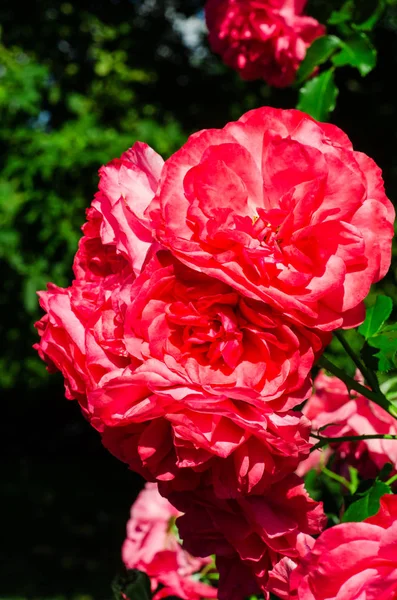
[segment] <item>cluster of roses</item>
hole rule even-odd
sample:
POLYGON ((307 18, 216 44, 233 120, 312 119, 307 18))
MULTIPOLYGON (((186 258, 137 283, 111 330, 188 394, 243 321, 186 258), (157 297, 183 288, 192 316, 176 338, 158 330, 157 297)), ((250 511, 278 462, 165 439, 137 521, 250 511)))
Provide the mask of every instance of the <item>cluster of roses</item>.
POLYGON ((302 15, 307 0, 207 0, 205 9, 206 19, 209 32, 209 43, 214 52, 221 55, 224 62, 239 73, 244 80, 264 79, 268 84, 277 87, 285 87, 292 84, 299 66, 306 54, 307 49, 315 39, 325 34, 325 27, 311 17, 302 15))
POLYGON ((75 280, 67 290, 51 285, 39 296, 46 314, 38 323, 40 356, 64 374, 67 398, 77 399, 87 419, 101 434, 104 446, 149 481, 158 483, 160 493, 185 514, 177 520, 185 547, 193 556, 204 557, 215 554, 220 575, 218 598, 237 600, 261 590, 265 595, 279 587, 292 565, 303 557, 326 524, 322 506, 308 497, 302 481, 293 471, 310 454, 310 421, 295 408, 311 394, 310 370, 336 328, 357 326, 364 318, 363 302, 372 283, 383 277, 389 267, 394 211, 384 192, 380 170, 370 158, 354 150, 344 132, 329 124, 320 124, 300 111, 263 108, 250 112, 221 130, 205 130, 194 135, 165 163, 153 150, 140 143, 100 170, 99 190, 88 212, 74 266, 75 280))
MULTIPOLYGON (((386 494, 381 499, 378 513, 360 523, 344 523, 325 530, 316 541, 307 536, 304 540, 298 539, 298 546, 303 553, 299 564, 289 558, 284 558, 270 574, 272 591, 280 598, 291 600, 359 600, 367 599, 388 600, 397 596, 397 495, 386 494)), ((218 591, 209 583, 218 577, 211 560, 194 558, 183 549, 172 527, 172 523, 179 514, 171 504, 159 495, 156 484, 148 483, 131 508, 131 516, 127 526, 127 537, 123 545, 122 556, 126 567, 142 571, 150 577, 154 600, 160 600, 175 595, 186 600, 197 600, 215 598, 218 591)))

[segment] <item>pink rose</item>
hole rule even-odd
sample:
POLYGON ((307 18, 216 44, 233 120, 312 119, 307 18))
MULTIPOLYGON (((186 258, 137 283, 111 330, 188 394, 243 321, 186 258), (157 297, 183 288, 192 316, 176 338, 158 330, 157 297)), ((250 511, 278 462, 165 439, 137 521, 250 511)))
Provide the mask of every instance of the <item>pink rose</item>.
POLYGON ((316 122, 307 115, 295 110, 282 110, 264 107, 250 112, 221 130, 205 130, 191 136, 186 144, 165 163, 156 197, 149 208, 158 240, 186 265, 221 280, 249 298, 262 300, 284 314, 290 320, 329 331, 341 327, 352 327, 362 322, 364 315, 363 301, 372 283, 384 276, 389 267, 394 214, 393 206, 385 195, 380 170, 366 155, 354 151, 346 135, 335 126, 316 122))
MULTIPOLYGON (((320 373, 314 383, 314 393, 305 406, 303 412, 312 422, 313 431, 321 429, 321 434, 329 438, 355 435, 388 434, 397 435, 397 424, 395 419, 386 411, 371 401, 353 391, 349 393, 344 383, 335 377, 320 373)), ((361 475, 366 478, 375 478, 383 466, 390 461, 397 471, 397 442, 393 440, 374 439, 357 442, 332 443, 330 452, 336 455, 333 462, 333 469, 341 471, 348 477, 348 466, 350 465, 358 469, 361 475)), ((308 467, 313 469, 315 457, 308 459, 311 463, 308 467)), ((321 459, 321 455, 317 455, 317 462, 321 459)), ((299 474, 303 473, 301 464, 299 474)))
POLYGON ((89 394, 88 403, 91 419, 103 433, 103 442, 112 452, 150 480, 167 480, 181 489, 198 487, 202 473, 211 478, 217 494, 222 498, 247 493, 260 493, 294 469, 309 452, 309 423, 297 412, 288 410, 304 400, 311 388, 309 372, 316 356, 330 336, 284 322, 279 315, 259 301, 245 298, 225 284, 178 263, 170 253, 161 251, 149 262, 141 276, 112 293, 113 320, 119 324, 120 344, 130 356, 130 363, 125 370, 109 372, 89 394), (189 477, 185 472, 192 469, 197 473, 189 477), (112 433, 109 428, 121 428, 112 433))
POLYGON ((144 212, 155 194, 164 162, 158 154, 144 143, 137 142, 118 159, 113 160, 99 170, 99 189, 88 212, 88 222, 83 227, 84 236, 80 241, 74 264, 75 278, 88 280, 87 274, 102 277, 111 272, 120 271, 119 265, 128 263, 135 275, 139 274, 153 241, 149 222, 144 216, 144 212), (112 265, 116 261, 116 268, 112 265))
POLYGON ((268 84, 278 87, 284 87, 293 83, 297 69, 304 58, 308 47, 315 39, 325 34, 325 27, 321 25, 313 18, 301 15, 307 0, 207 0, 205 9, 209 35, 209 42, 213 51, 221 55, 226 64, 239 72, 244 80, 264 79, 268 84))
MULTIPOLYGON (((234 578, 230 573, 230 569, 251 572, 262 592, 266 593, 270 570, 284 557, 296 558, 300 556, 301 535, 312 535, 320 532, 325 525, 325 518, 321 504, 310 499, 304 488, 302 481, 296 475, 290 475, 274 485, 269 493, 261 496, 250 495, 236 500, 222 500, 216 497, 210 488, 203 488, 193 493, 173 493, 168 496, 172 503, 185 513, 177 522, 186 550, 197 556, 216 554, 220 572, 219 591, 219 599, 239 598, 232 590, 234 578)), ((241 583, 242 589, 240 598, 252 593, 252 583, 247 575, 241 583)), ((163 483, 159 489, 163 493, 163 483)))
POLYGON ((376 516, 368 519, 361 523, 344 523, 330 528, 323 532, 316 541, 312 549, 291 576, 292 587, 296 590, 297 598, 304 600, 387 600, 397 597, 397 496, 387 495, 381 498, 380 510, 376 516))
POLYGON ((60 369, 65 379, 66 397, 78 399, 85 413, 87 392, 97 387, 103 376, 113 372, 119 372, 136 360, 130 357, 121 338, 118 311, 114 304, 116 298, 115 291, 129 281, 133 281, 154 245, 150 234, 149 225, 141 215, 152 199, 162 165, 162 159, 145 144, 137 143, 119 159, 100 169, 99 191, 87 213, 87 221, 83 227, 84 235, 80 241, 74 264, 75 279, 71 287, 64 289, 49 283, 48 290, 39 293, 41 306, 48 313, 36 324, 41 340, 35 347, 51 369, 60 369), (141 226, 135 226, 138 219, 141 226))
POLYGON ((310 371, 314 362, 330 339, 330 335, 290 324, 267 305, 243 296, 223 282, 188 268, 175 259, 169 252, 159 252, 135 281, 121 289, 119 302, 120 312, 119 320, 123 325, 123 337, 128 353, 143 362, 150 361, 148 383, 153 392, 161 391, 167 386, 163 380, 168 378, 168 388, 178 379, 177 387, 184 386, 192 389, 205 390, 211 394, 228 395, 250 401, 260 408, 265 404, 277 410, 290 409, 303 401, 311 388, 310 371), (153 371, 161 373, 162 381, 158 380, 152 375, 153 371))
POLYGON ((122 549, 122 556, 125 566, 130 569, 137 569, 146 573, 150 578, 155 600, 172 595, 176 595, 183 600, 199 600, 203 598, 216 598, 216 589, 192 578, 192 576, 200 571, 203 566, 210 563, 210 559, 203 559, 195 558, 183 549, 175 534, 174 525, 176 517, 181 514, 164 498, 159 494, 156 484, 148 483, 131 508, 131 517, 127 525, 127 536, 122 549), (165 586, 155 593, 159 585, 165 586))

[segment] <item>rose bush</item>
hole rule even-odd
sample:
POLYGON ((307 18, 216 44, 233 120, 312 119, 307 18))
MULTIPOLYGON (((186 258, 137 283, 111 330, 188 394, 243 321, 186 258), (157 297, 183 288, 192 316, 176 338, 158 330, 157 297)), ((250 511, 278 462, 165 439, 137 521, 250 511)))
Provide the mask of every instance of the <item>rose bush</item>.
POLYGON ((396 597, 397 591, 397 496, 386 495, 381 498, 379 512, 373 517, 367 518, 363 523, 343 523, 324 531, 316 541, 313 547, 297 569, 292 572, 291 579, 295 597, 301 600, 376 600, 388 600, 396 597))
POLYGON ((290 85, 295 79, 296 72, 306 53, 307 47, 318 37, 325 33, 325 27, 309 16, 301 16, 307 0, 207 0, 205 8, 206 20, 209 31, 209 42, 213 51, 221 55, 226 64, 239 72, 242 78, 248 80, 263 79, 272 86, 283 87, 290 85))
POLYGON ((384 276, 389 267, 394 214, 394 208, 385 195, 380 170, 370 158, 354 150, 346 135, 335 126, 316 122, 304 113, 294 110, 280 110, 265 107, 248 112, 235 123, 230 123, 222 130, 205 130, 190 137, 187 143, 166 162, 156 196, 148 210, 153 220, 158 240, 180 260, 192 268, 221 280, 250 298, 262 300, 296 322, 329 331, 341 327, 354 327, 364 319, 363 301, 372 283, 384 276))
POLYGON ((131 508, 131 517, 127 525, 127 536, 122 549, 123 562, 128 569, 137 569, 143 571, 150 577, 154 600, 174 595, 184 600, 196 600, 212 598, 216 598, 217 590, 212 587, 193 578, 194 574, 199 573, 203 566, 208 565, 212 560, 194 558, 183 549, 174 532, 174 520, 180 514, 165 498, 161 497, 155 484, 148 483, 138 496, 131 508))

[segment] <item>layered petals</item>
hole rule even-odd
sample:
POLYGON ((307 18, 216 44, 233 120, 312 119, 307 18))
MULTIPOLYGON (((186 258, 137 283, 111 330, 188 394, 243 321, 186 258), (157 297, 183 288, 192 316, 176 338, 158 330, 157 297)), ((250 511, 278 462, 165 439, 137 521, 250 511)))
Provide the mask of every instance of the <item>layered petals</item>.
POLYGON ((360 523, 345 523, 332 527, 321 534, 310 551, 291 576, 292 587, 300 600, 388 600, 397 596, 397 496, 387 495, 382 498, 379 514, 360 523))
POLYGON ((318 37, 325 33, 325 28, 311 17, 301 15, 306 1, 279 0, 207 0, 205 9, 207 26, 209 30, 209 42, 213 51, 221 55, 226 64, 239 72, 240 76, 246 80, 263 79, 272 86, 283 87, 290 85, 294 81, 296 72, 306 53, 307 47, 318 37))
POLYGON ((190 137, 187 143, 166 162, 156 197, 149 209, 158 240, 181 261, 192 268, 225 282, 248 298, 264 301, 293 321, 328 331, 341 327, 354 327, 364 320, 363 301, 372 283, 384 276, 389 266, 394 214, 392 205, 385 195, 380 172, 371 159, 354 151, 347 137, 337 127, 317 122, 304 113, 294 110, 282 110, 265 107, 251 111, 221 130, 205 130, 190 137))
MULTIPOLYGON (((305 491, 301 480, 296 475, 290 475, 274 485, 268 493, 260 496, 252 495, 236 500, 219 500, 210 488, 202 488, 194 493, 173 493, 168 496, 173 504, 186 513, 177 521, 186 549, 198 557, 214 553, 220 563, 219 599, 233 597, 233 592, 230 588, 234 580, 225 566, 231 567, 235 563, 240 570, 248 569, 255 577, 258 586, 266 595, 270 569, 284 557, 294 558, 300 556, 298 537, 319 533, 325 527, 325 518, 321 504, 311 500, 305 491)), ((252 584, 247 577, 246 588, 242 590, 241 598, 246 594, 252 593, 249 588, 252 584)), ((163 483, 159 489, 163 494, 163 483)))

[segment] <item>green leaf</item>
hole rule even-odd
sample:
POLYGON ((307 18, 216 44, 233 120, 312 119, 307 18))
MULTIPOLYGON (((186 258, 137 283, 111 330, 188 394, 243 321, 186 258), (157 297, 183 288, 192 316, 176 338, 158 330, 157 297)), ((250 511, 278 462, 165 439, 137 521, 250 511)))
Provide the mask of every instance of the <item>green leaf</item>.
POLYGON ((297 106, 298 109, 303 111, 320 121, 325 121, 329 115, 335 108, 338 91, 334 79, 334 73, 333 69, 329 69, 318 76, 308 81, 300 90, 299 100, 297 106))
POLYGON ((114 596, 114 600, 151 600, 152 598, 150 580, 146 574, 135 569, 127 571, 126 575, 117 577, 112 584, 112 589, 114 596))
POLYGON ((355 4, 354 0, 347 0, 339 10, 332 11, 332 12, 328 20, 328 25, 337 25, 345 23, 351 21, 353 17, 354 12, 355 4))
POLYGON ((351 504, 343 515, 342 522, 360 522, 369 517, 374 515, 378 512, 380 505, 380 498, 386 494, 392 493, 390 487, 384 482, 376 480, 373 485, 365 494, 362 498, 351 504))
POLYGON ((386 3, 385 0, 379 0, 374 11, 373 8, 373 0, 369 3, 372 10, 369 14, 364 16, 364 20, 357 24, 353 24, 353 28, 357 30, 364 31, 372 31, 372 30, 382 16, 384 11, 386 7, 386 3))
POLYGON ((331 35, 327 35, 316 39, 308 49, 305 58, 301 64, 297 74, 297 82, 299 83, 303 81, 312 74, 316 66, 320 65, 326 62, 339 47, 340 47, 341 41, 338 37, 331 35))
POLYGON ((333 64, 338 67, 348 65, 357 68, 362 76, 366 76, 376 65, 377 53, 368 37, 363 33, 356 33, 349 39, 345 41, 341 41, 341 51, 332 57, 333 64))
POLYGON ((375 355, 378 360, 378 369, 383 372, 386 372, 392 369, 396 368, 397 338, 397 324, 393 324, 382 329, 379 334, 369 339, 368 342, 371 346, 380 350, 375 355))
POLYGON ((386 296, 380 295, 376 298, 375 305, 367 310, 365 321, 358 329, 359 333, 367 340, 379 332, 386 320, 389 318, 392 311, 393 305, 392 299, 386 296))

